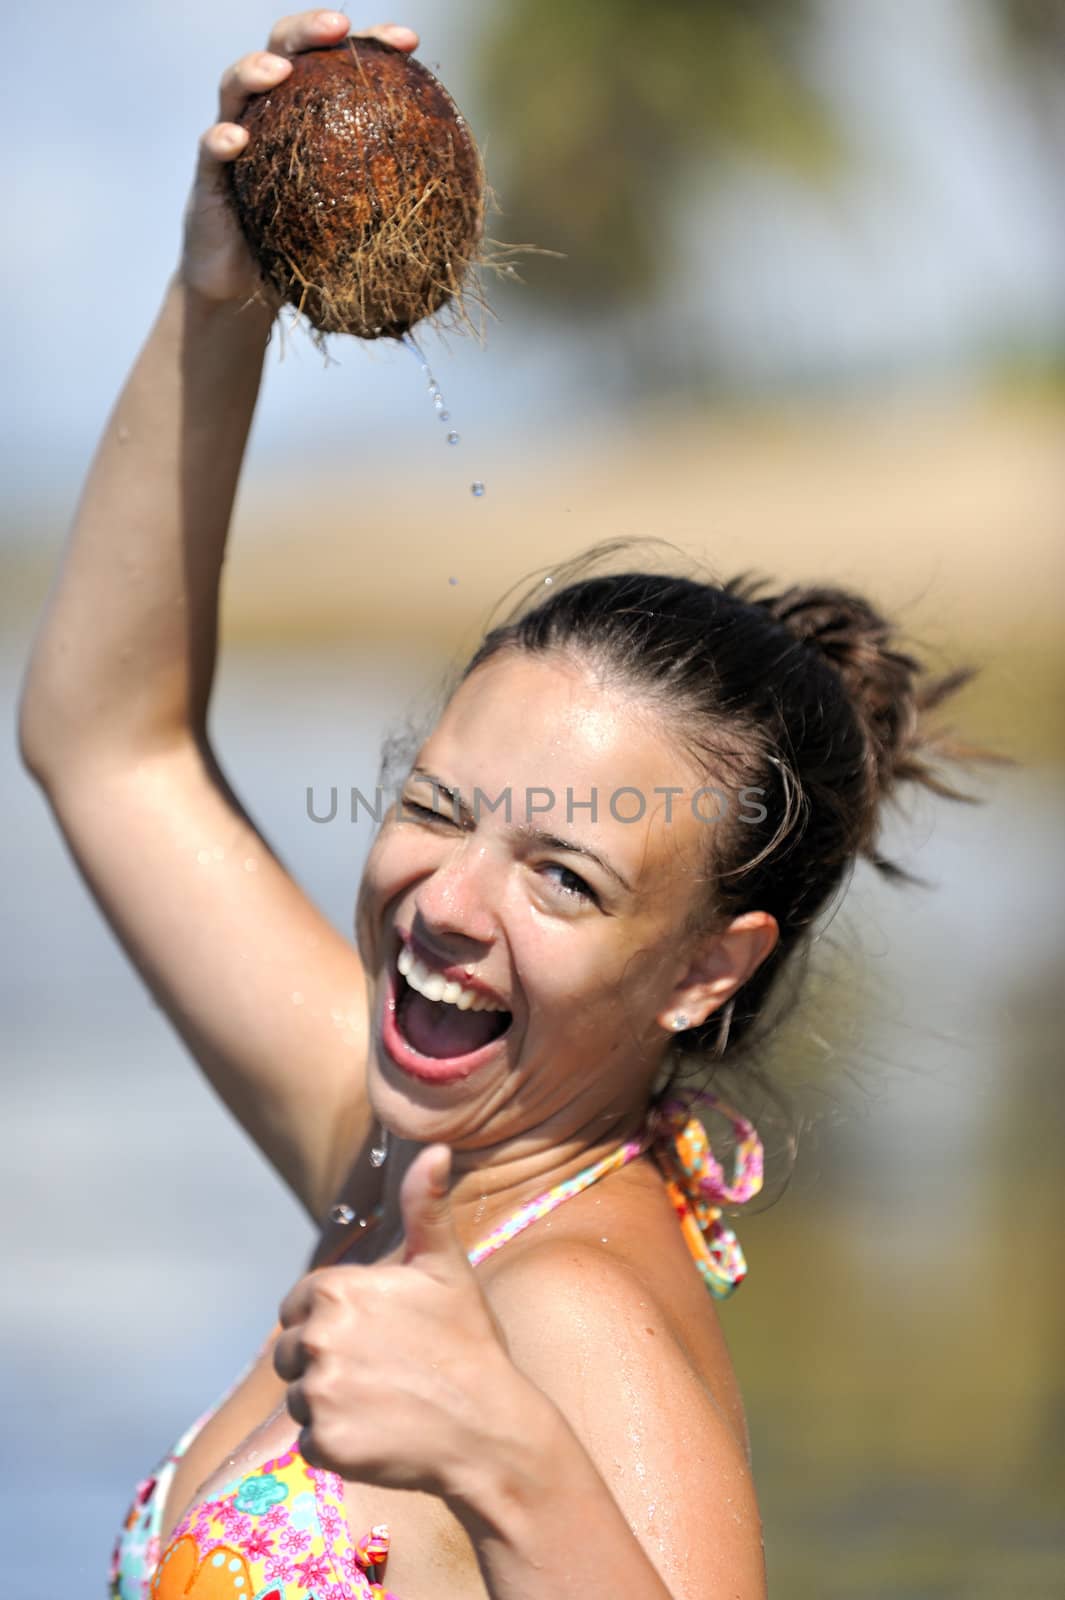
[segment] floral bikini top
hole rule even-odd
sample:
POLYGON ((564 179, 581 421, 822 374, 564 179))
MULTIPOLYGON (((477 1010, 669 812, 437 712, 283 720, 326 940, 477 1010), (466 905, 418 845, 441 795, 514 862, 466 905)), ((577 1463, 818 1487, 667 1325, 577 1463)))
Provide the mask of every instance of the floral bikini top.
MULTIPOLYGON (((309 1466, 295 1445, 223 1486, 213 1498, 194 1503, 161 1549, 162 1512, 179 1459, 252 1368, 252 1361, 213 1409, 195 1422, 153 1474, 140 1485, 113 1552, 109 1600, 364 1600, 398 1600, 383 1585, 390 1530, 380 1523, 354 1541, 345 1518, 343 1480, 334 1473, 309 1466)), ((729 1119, 735 1134, 734 1170, 730 1181, 710 1150, 704 1127, 675 1101, 659 1108, 654 1128, 518 1209, 468 1254, 474 1266, 555 1207, 651 1147, 658 1161, 687 1243, 707 1287, 716 1300, 726 1298, 746 1276, 746 1264, 736 1236, 721 1218, 721 1204, 742 1204, 761 1189, 763 1174, 763 1148, 752 1125, 712 1095, 698 1096, 729 1119)))

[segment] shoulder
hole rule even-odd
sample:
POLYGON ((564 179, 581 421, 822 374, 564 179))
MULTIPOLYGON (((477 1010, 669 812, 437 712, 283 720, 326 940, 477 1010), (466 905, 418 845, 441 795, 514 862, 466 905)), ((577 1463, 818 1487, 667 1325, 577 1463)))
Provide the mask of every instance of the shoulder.
POLYGON ((582 1238, 553 1237, 539 1241, 501 1261, 491 1283, 490 1298, 505 1327, 512 1317, 518 1326, 526 1326, 530 1320, 564 1334, 575 1312, 594 1318, 596 1327, 605 1332, 615 1327, 629 1327, 633 1313, 645 1308, 653 1319, 661 1313, 637 1267, 614 1252, 582 1238))
POLYGON ((545 1239, 512 1259, 494 1278, 487 1293, 515 1363, 566 1410, 566 1400, 582 1401, 592 1394, 603 1404, 621 1403, 622 1393, 637 1404, 653 1403, 660 1411, 699 1419, 715 1433, 720 1428, 746 1459, 746 1445, 720 1407, 678 1333, 674 1309, 638 1268, 612 1251, 586 1240, 545 1239))
MULTIPOLYGON (((557 1406, 597 1467, 642 1543, 667 1541, 679 1564, 686 1554, 709 1571, 742 1571, 751 1574, 751 1593, 757 1592, 762 1559, 761 1527, 745 1439, 695 1367, 676 1331, 673 1315, 637 1269, 608 1250, 588 1241, 546 1240, 515 1257, 491 1282, 488 1295, 515 1365, 557 1406)), ((662 1550, 667 1569, 671 1564, 670 1552, 662 1550)))

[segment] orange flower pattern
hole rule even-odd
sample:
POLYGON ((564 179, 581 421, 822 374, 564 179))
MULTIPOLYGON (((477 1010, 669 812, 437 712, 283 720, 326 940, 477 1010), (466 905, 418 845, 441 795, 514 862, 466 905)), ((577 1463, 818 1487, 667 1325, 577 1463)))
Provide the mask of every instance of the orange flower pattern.
MULTIPOLYGON (((344 1512, 343 1480, 307 1464, 295 1447, 227 1486, 216 1498, 194 1505, 175 1530, 167 1549, 160 1554, 159 1526, 162 1507, 177 1461, 206 1420, 194 1424, 153 1476, 142 1483, 114 1550, 109 1593, 112 1600, 394 1600, 380 1584, 389 1547, 388 1527, 378 1524, 353 1545, 344 1512)), ((732 1177, 727 1179, 699 1120, 691 1116, 692 1098, 660 1104, 642 1135, 523 1206, 476 1245, 468 1257, 474 1266, 558 1205, 651 1148, 658 1160, 686 1242, 707 1287, 715 1298, 726 1298, 744 1279, 747 1267, 736 1236, 722 1218, 722 1205, 741 1205, 760 1190, 763 1178, 763 1150, 754 1126, 710 1092, 700 1092, 693 1098, 731 1121, 735 1142, 732 1177)))
POLYGON ((312 1600, 394 1600, 378 1581, 388 1553, 388 1528, 377 1524, 356 1545, 352 1542, 344 1513, 342 1480, 332 1473, 309 1466, 295 1446, 230 1484, 214 1498, 195 1505, 177 1527, 150 1581, 149 1600, 312 1600))

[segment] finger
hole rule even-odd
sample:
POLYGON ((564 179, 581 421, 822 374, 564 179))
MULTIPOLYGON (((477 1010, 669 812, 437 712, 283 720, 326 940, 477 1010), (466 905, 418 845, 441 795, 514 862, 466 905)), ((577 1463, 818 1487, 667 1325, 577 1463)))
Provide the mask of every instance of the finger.
POLYGON ((216 180, 221 167, 233 161, 246 147, 249 137, 247 131, 238 125, 229 123, 218 123, 207 130, 200 140, 196 176, 197 182, 210 186, 216 180))
POLYGON ((284 55, 260 51, 242 57, 223 73, 219 93, 219 120, 223 122, 237 122, 251 96, 273 89, 292 73, 292 61, 284 55))
POLYGON ((314 1352, 309 1348, 304 1335, 306 1326, 302 1325, 290 1329, 279 1336, 275 1343, 273 1353, 273 1365, 277 1376, 287 1383, 292 1383, 303 1377, 314 1352))
POLYGON ((282 1303, 279 1312, 280 1326, 285 1330, 306 1322, 310 1313, 316 1286, 313 1274, 309 1274, 299 1281, 289 1292, 282 1303))
POLYGON ((309 1403, 301 1382, 291 1383, 286 1392, 286 1407, 291 1418, 303 1429, 309 1429, 312 1423, 312 1415, 309 1403))
POLYGON ((278 21, 271 30, 267 48, 274 52, 293 54, 309 49, 320 48, 337 43, 346 36, 350 28, 349 19, 341 12, 325 10, 312 10, 288 16, 278 21))
POLYGON ((410 52, 417 48, 420 41, 416 31, 404 25, 392 23, 385 23, 354 32, 353 37, 360 38, 375 38, 404 52, 410 52))
POLYGON ((297 1442, 297 1448, 299 1455, 307 1465, 326 1471, 336 1470, 335 1464, 321 1453, 312 1427, 309 1423, 302 1427, 297 1442))
POLYGON ((450 1176, 451 1152, 447 1145, 433 1144, 421 1151, 405 1174, 400 1191, 400 1206, 404 1229, 404 1264, 418 1264, 430 1271, 433 1264, 449 1265, 458 1258, 466 1265, 466 1258, 457 1237, 452 1217, 448 1189, 450 1176))

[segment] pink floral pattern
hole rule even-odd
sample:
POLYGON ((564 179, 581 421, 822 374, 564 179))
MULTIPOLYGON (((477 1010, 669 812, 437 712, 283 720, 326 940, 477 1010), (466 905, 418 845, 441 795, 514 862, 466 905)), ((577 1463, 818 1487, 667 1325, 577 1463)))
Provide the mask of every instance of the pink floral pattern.
POLYGON ((248 1600, 276 1589, 280 1600, 393 1600, 377 1581, 388 1555, 388 1529, 376 1524, 355 1546, 343 1512, 344 1484, 337 1475, 311 1467, 294 1446, 227 1486, 221 1493, 193 1508, 175 1529, 148 1588, 149 1600, 248 1600))
MULTIPOLYGON (((213 1412, 195 1422, 152 1476, 141 1483, 113 1552, 109 1592, 111 1600, 248 1600, 395 1600, 379 1584, 388 1551, 388 1528, 377 1524, 353 1546, 343 1509, 343 1480, 305 1463, 295 1447, 232 1484, 220 1496, 191 1508, 163 1551, 159 1535, 162 1510, 177 1462, 213 1412)), ((755 1127, 710 1092, 658 1107, 641 1137, 628 1141, 600 1161, 523 1206, 469 1252, 474 1266, 551 1210, 650 1148, 657 1158, 689 1249, 708 1289, 715 1298, 726 1298, 744 1279, 747 1267, 736 1236, 723 1220, 722 1205, 741 1205, 761 1189, 763 1170, 762 1148, 755 1127), (691 1114, 693 1103, 703 1103, 730 1120, 736 1142, 730 1179, 710 1149, 705 1129, 691 1114)), ((222 1406, 251 1370, 257 1355, 218 1403, 222 1406)))

